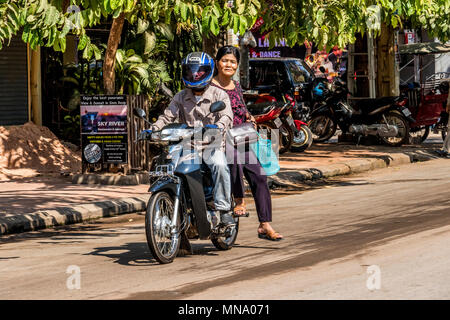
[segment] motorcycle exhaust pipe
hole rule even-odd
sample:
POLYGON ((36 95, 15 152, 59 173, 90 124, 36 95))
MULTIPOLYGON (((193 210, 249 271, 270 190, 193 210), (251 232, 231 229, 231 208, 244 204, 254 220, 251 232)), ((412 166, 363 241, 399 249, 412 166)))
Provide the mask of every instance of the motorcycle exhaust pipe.
POLYGON ((379 124, 374 124, 372 125, 351 125, 349 128, 349 132, 353 134, 363 135, 365 136, 372 135, 382 137, 394 137, 398 135, 398 130, 397 126, 393 125, 379 124))

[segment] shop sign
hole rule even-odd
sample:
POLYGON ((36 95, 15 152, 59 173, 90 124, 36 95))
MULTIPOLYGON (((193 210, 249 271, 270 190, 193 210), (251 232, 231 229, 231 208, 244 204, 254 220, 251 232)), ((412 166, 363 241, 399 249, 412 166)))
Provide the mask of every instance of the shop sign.
POLYGON ((81 97, 81 104, 80 108, 81 116, 82 156, 83 162, 90 164, 110 163, 117 164, 123 164, 127 163, 128 138, 127 123, 127 100, 125 95, 85 95, 81 97))

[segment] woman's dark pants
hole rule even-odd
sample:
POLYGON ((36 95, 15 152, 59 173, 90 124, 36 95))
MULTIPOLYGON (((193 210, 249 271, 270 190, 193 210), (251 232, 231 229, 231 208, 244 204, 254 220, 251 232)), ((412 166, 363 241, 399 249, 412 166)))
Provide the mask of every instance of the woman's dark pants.
MULTIPOLYGON (((245 150, 245 157, 239 153, 237 149, 233 148, 233 163, 230 164, 231 186, 234 198, 245 198, 245 188, 243 179, 244 175, 251 189, 254 199, 259 222, 272 222, 272 212, 271 197, 267 182, 267 178, 259 162, 252 151, 245 150)), ((227 158, 228 156, 228 151, 232 151, 227 148, 227 158)))

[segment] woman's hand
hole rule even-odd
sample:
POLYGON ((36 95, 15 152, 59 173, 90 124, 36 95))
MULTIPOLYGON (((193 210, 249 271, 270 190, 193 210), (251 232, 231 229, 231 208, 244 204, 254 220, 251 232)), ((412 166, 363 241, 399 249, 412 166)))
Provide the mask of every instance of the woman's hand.
POLYGON ((253 125, 255 129, 257 129, 256 120, 253 115, 252 115, 249 113, 247 113, 247 118, 246 122, 251 122, 253 125))

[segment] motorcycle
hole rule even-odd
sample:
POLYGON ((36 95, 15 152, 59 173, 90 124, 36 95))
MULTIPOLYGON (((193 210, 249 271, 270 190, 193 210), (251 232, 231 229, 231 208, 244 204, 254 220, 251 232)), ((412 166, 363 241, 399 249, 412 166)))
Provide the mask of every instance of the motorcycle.
POLYGON ((279 141, 280 148, 279 153, 281 154, 289 150, 300 152, 305 150, 311 146, 312 142, 312 134, 307 125, 303 120, 296 119, 292 116, 303 112, 298 109, 298 103, 287 93, 278 100, 274 96, 274 94, 267 94, 265 93, 253 95, 246 93, 247 108, 254 117, 259 128, 270 130, 278 128, 280 130, 279 141), (268 109, 272 105, 276 107, 273 109, 268 109))
MULTIPOLYGON (((216 248, 220 250, 228 250, 232 248, 238 235, 239 223, 239 218, 234 218, 234 224, 223 224, 220 220, 220 215, 216 214, 213 208, 213 181, 211 173, 208 167, 199 157, 198 148, 201 143, 192 140, 194 136, 208 134, 208 128, 200 127, 189 127, 185 124, 172 123, 157 131, 150 132, 143 130, 138 137, 138 141, 146 140, 152 143, 165 144, 163 152, 152 160, 151 183, 149 189, 151 196, 148 203, 145 218, 146 237, 149 248, 154 258, 162 264, 171 263, 179 253, 193 253, 189 240, 198 239, 210 239, 216 248)), ((222 101, 211 104, 210 113, 217 113, 226 107, 222 101)), ((134 115, 149 123, 144 110, 135 107, 133 111, 134 115)))
POLYGON ((313 110, 311 115, 311 119, 308 124, 315 137, 314 142, 324 142, 331 138, 335 133, 338 126, 344 134, 349 133, 358 138, 358 143, 362 136, 376 136, 384 143, 390 146, 399 146, 409 141, 409 125, 408 121, 415 121, 411 117, 411 113, 405 105, 408 100, 401 97, 388 97, 358 100, 354 108, 347 103, 346 99, 348 92, 344 83, 338 79, 332 85, 331 90, 325 91, 325 97, 322 103, 313 110))
POLYGON ((294 135, 292 130, 289 124, 283 121, 280 117, 284 110, 289 107, 290 103, 277 101, 274 97, 267 94, 258 94, 251 96, 247 93, 246 96, 248 110, 255 118, 258 129, 264 129, 267 133, 267 138, 276 138, 277 141, 273 141, 274 144, 278 144, 279 148, 279 154, 287 152, 292 146, 294 135), (280 135, 272 137, 272 130, 274 130, 278 129, 280 135))
POLYGON ((285 95, 286 100, 290 102, 290 106, 284 109, 281 114, 280 117, 284 123, 285 123, 290 127, 293 132, 293 141, 290 150, 296 152, 302 152, 309 148, 312 144, 313 140, 313 135, 306 122, 298 119, 294 119, 294 114, 302 114, 302 110, 298 108, 298 104, 290 95, 286 94, 285 95))

